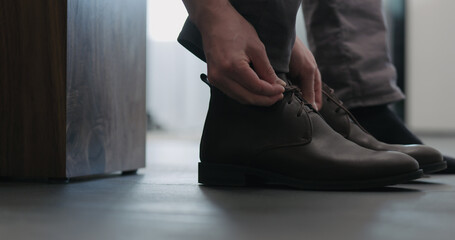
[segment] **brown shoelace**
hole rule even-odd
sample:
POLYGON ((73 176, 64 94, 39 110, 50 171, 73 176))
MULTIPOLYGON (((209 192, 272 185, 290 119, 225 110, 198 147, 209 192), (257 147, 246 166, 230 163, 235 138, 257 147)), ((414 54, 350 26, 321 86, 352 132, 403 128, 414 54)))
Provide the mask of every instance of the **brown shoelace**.
POLYGON ((287 103, 290 104, 292 103, 293 99, 297 99, 300 105, 299 112, 298 110, 297 117, 300 117, 302 114, 305 106, 306 106, 312 111, 316 112, 316 111, 313 106, 304 99, 301 91, 298 87, 294 86, 286 86, 285 88, 284 95, 290 95, 289 99, 287 103))
POLYGON ((327 97, 327 101, 331 101, 337 105, 338 106, 335 110, 336 114, 337 113, 342 109, 349 116, 351 120, 365 132, 368 133, 360 124, 351 112, 344 106, 342 101, 335 96, 334 91, 332 88, 329 88, 329 93, 323 90, 323 93, 325 93, 327 97))

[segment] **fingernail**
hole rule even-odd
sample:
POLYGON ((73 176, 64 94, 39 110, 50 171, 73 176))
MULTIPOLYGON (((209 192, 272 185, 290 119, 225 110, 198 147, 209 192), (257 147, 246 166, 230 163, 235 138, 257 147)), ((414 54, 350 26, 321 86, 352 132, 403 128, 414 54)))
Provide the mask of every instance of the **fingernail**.
POLYGON ((318 107, 317 106, 316 102, 312 102, 314 103, 312 104, 317 111, 319 111, 318 107))
POLYGON ((285 81, 284 83, 284 81, 280 79, 276 81, 276 82, 284 87, 287 85, 285 81))

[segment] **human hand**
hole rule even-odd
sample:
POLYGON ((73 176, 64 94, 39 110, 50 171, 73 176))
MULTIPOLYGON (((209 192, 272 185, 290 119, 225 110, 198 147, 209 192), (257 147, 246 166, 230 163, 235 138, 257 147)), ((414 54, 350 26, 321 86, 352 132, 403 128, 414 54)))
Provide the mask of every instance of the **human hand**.
POLYGON ((232 98, 244 104, 264 106, 269 106, 283 98, 285 82, 278 78, 268 59, 264 45, 260 40, 253 26, 238 13, 227 0, 221 1, 204 0, 190 1, 184 1, 190 14, 190 18, 200 30, 202 36, 204 52, 206 56, 208 77, 210 84, 216 87, 232 98))
POLYGON ((301 40, 297 37, 294 45, 292 51, 290 63, 289 67, 290 69, 289 75, 294 84, 295 84, 301 89, 304 99, 313 105, 316 109, 320 109, 322 106, 322 96, 321 75, 319 71, 314 57, 310 50, 305 46, 301 40))

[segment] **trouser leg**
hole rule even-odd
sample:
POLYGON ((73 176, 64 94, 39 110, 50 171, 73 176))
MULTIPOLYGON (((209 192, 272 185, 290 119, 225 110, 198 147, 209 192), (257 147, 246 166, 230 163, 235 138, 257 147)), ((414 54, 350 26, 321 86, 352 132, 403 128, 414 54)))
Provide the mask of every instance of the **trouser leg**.
POLYGON ((339 98, 343 100, 348 108, 371 106, 385 104, 401 100, 404 96, 396 84, 396 71, 390 60, 386 39, 386 30, 381 9, 381 0, 303 0, 303 8, 307 30, 308 42, 318 64, 322 76, 322 80, 335 90, 339 98))
MULTIPOLYGON (((291 52, 295 39, 295 22, 296 16, 301 0, 231 0, 232 5, 242 16, 252 24, 261 40, 265 45, 268 57, 275 71, 286 74, 289 70, 289 64, 291 52)), ((201 35, 196 26, 187 19, 183 28, 177 40, 186 48, 205 62, 205 56, 203 50, 201 35)))

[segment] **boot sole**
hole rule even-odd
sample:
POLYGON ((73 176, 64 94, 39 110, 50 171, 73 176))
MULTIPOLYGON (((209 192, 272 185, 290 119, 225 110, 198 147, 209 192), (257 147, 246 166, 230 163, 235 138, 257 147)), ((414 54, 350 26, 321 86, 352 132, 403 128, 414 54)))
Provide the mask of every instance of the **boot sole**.
POLYGON ((198 182, 204 185, 215 186, 248 186, 261 184, 286 186, 296 188, 310 190, 356 190, 376 188, 393 185, 406 182, 420 178, 423 176, 423 171, 419 170, 412 172, 383 178, 353 181, 323 181, 303 180, 289 177, 279 174, 267 171, 241 166, 222 164, 204 163, 200 161, 198 168, 199 168, 198 177, 198 182))
POLYGON ((426 174, 438 172, 443 170, 447 168, 447 162, 443 161, 443 162, 434 163, 432 164, 420 165, 420 167, 423 171, 425 175, 426 174))

